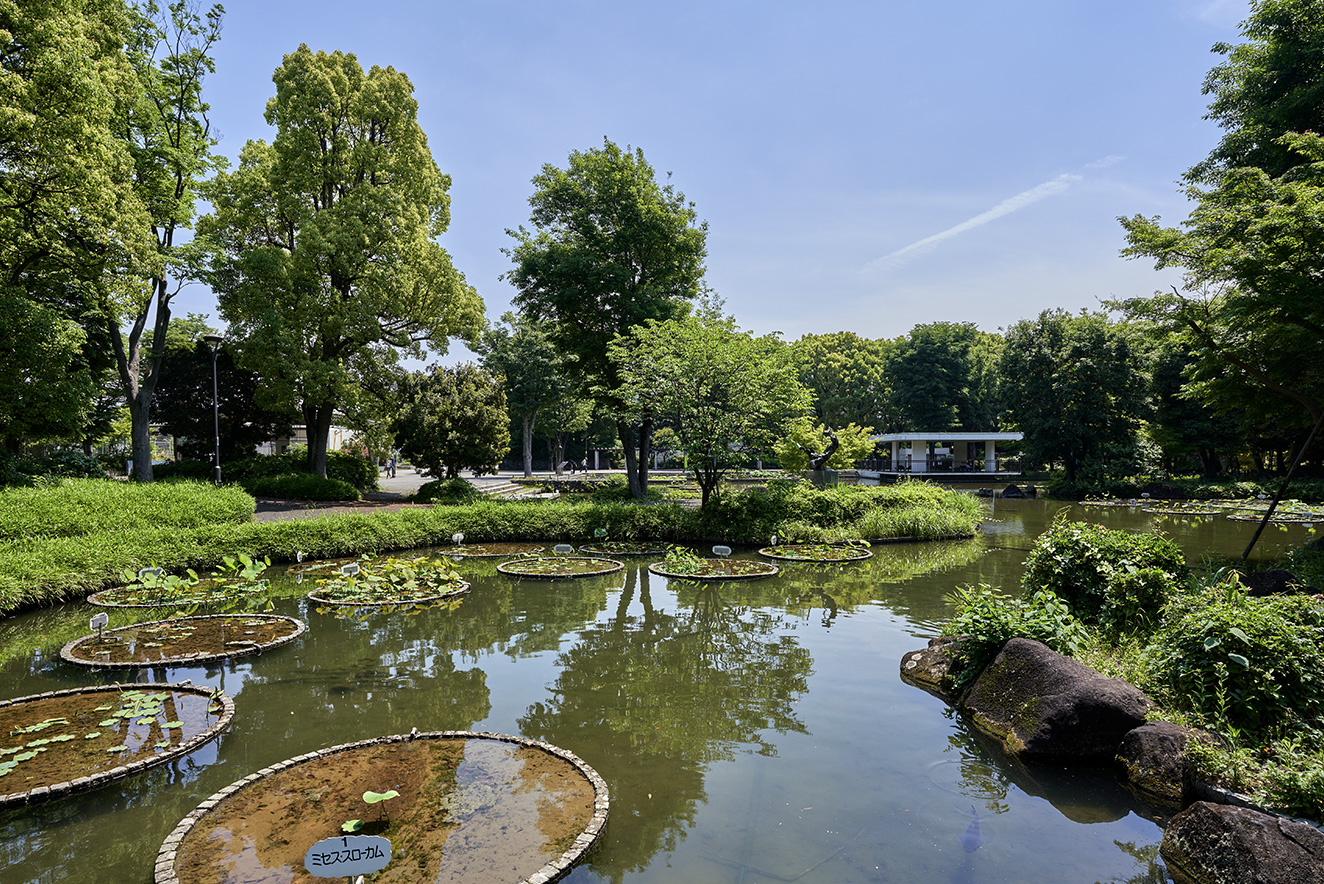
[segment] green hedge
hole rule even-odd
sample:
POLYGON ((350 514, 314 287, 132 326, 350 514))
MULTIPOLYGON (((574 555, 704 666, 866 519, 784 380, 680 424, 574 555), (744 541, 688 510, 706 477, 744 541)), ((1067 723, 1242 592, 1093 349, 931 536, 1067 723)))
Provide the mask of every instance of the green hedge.
MULTIPOLYGON (((130 533, 109 525, 79 536, 16 537, 0 544, 0 613, 62 601, 115 584, 121 572, 157 564, 173 571, 214 569, 225 555, 269 556, 273 561, 291 561, 299 551, 316 558, 448 544, 453 533, 464 532, 467 541, 540 540, 589 541, 601 527, 614 539, 649 539, 694 543, 763 544, 789 520, 814 522, 848 531, 851 518, 862 517, 877 507, 939 507, 968 512, 970 498, 953 491, 893 492, 889 489, 839 489, 820 491, 802 488, 727 494, 719 505, 700 510, 665 503, 646 505, 557 501, 480 501, 466 505, 303 520, 241 523, 237 520, 198 525, 147 526, 130 533)), ((964 534, 975 533, 977 516, 964 516, 964 534)), ((212 495, 230 490, 207 488, 212 495)), ((252 498, 245 498, 251 515, 252 498)))
MULTIPOLYGON (((301 449, 279 455, 250 457, 223 465, 224 480, 245 484, 254 479, 273 476, 306 474, 306 453, 301 449)), ((362 491, 375 490, 378 486, 378 468, 374 463, 361 457, 343 452, 331 451, 327 457, 327 478, 347 483, 362 491)))
POLYGON ((357 501, 362 499, 358 489, 348 482, 330 478, 324 478, 307 473, 297 473, 257 477, 244 480, 243 486, 246 491, 256 497, 267 497, 291 500, 328 501, 357 501))

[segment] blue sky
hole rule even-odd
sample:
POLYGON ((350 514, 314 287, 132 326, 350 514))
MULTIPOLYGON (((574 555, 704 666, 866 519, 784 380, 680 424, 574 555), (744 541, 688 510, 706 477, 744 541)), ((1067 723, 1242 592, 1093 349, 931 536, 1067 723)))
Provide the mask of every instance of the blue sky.
MULTIPOLYGON (((1142 261, 1124 261, 1118 215, 1160 215, 1175 224, 1189 212, 1177 179, 1214 146, 1220 131, 1202 118, 1209 99, 1200 92, 1217 41, 1237 42, 1249 3, 1218 0, 1116 0, 1108 4, 1049 0, 914 2, 634 2, 341 2, 337 0, 228 0, 216 72, 205 84, 223 153, 234 161, 246 140, 274 136, 261 117, 281 58, 304 42, 315 50, 354 52, 364 67, 390 65, 410 76, 435 160, 452 178, 452 225, 441 241, 496 320, 510 305, 506 230, 527 222, 531 179, 545 162, 563 166, 570 151, 613 142, 641 148, 660 176, 668 172, 709 225, 707 279, 742 327, 788 338, 847 329, 872 338, 901 336, 917 323, 968 320, 991 332, 1051 307, 1096 308, 1101 299, 1145 294, 1175 281, 1142 261)), ((193 285, 177 299, 176 312, 217 313, 210 293, 193 285)), ((446 363, 465 356, 454 347, 446 363)))

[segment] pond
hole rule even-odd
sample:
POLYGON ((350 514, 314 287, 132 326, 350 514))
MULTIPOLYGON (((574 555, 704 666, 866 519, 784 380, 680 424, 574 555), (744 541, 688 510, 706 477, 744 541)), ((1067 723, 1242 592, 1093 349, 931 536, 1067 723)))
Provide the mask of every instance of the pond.
MULTIPOLYGON (((583 757, 611 786, 611 812, 603 839, 566 880, 572 882, 1057 882, 1158 882, 1167 880, 1155 853, 1162 833, 1106 775, 1016 765, 989 749, 942 702, 899 681, 901 655, 924 645, 946 615, 945 594, 959 584, 983 582, 1010 588, 1018 583, 1025 552, 1063 503, 998 500, 980 539, 954 543, 875 546, 870 560, 842 565, 789 564, 764 581, 700 585, 675 583, 647 571, 648 560, 627 560, 625 570, 608 576, 551 582, 513 579, 497 573, 494 560, 466 559, 457 568, 473 588, 459 602, 408 616, 366 611, 347 618, 295 597, 276 602, 276 612, 307 620, 308 632, 292 645, 218 665, 171 668, 155 677, 221 687, 235 699, 236 716, 226 734, 187 757, 98 792, 0 815, 0 882, 149 882, 160 842, 203 798, 260 768, 323 747, 412 729, 491 731, 548 741, 583 757), (982 823, 982 848, 966 853, 961 843, 975 808, 982 823)), ((9 698, 115 680, 60 661, 59 645, 84 632, 94 608, 80 603, 0 621, 0 697, 9 698)), ((1239 555, 1255 526, 1226 520, 1154 516, 1137 510, 1069 507, 1070 517, 1138 531, 1160 523, 1193 555, 1239 555)), ((1260 555, 1307 538, 1306 528, 1267 529, 1260 555)))

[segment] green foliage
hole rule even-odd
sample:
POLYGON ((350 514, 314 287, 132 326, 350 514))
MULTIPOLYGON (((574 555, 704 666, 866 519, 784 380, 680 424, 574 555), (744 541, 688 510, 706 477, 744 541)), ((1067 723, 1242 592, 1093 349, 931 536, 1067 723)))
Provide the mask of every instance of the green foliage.
POLYGON ((267 497, 283 499, 321 501, 356 501, 362 499, 358 489, 346 482, 330 478, 324 478, 308 473, 296 473, 257 477, 246 479, 241 483, 247 492, 257 497, 267 497))
MULTIPOLYGON (((783 469, 795 472, 809 469, 810 455, 825 452, 830 444, 827 427, 804 420, 791 424, 774 447, 777 458, 783 469)), ((828 468, 850 468, 871 454, 876 446, 871 440, 874 430, 871 426, 858 426, 852 423, 834 430, 839 446, 828 459, 828 468)))
MULTIPOLYGON (((223 465, 223 474, 225 479, 243 484, 256 479, 279 476, 310 475, 307 471, 307 458, 301 449, 290 451, 280 455, 264 456, 260 455, 223 465)), ((373 463, 357 455, 338 451, 327 452, 326 463, 327 478, 348 484, 359 490, 375 490, 378 485, 378 469, 373 463)))
POLYGON ((996 366, 1002 342, 1000 336, 982 332, 972 323, 937 322, 915 326, 907 337, 897 341, 889 352, 886 369, 891 401, 891 412, 898 430, 945 431, 949 430, 982 431, 995 427, 1000 416, 996 366))
POLYGON ((792 358, 802 384, 813 393, 815 417, 825 425, 837 427, 849 424, 868 425, 891 425, 897 422, 887 415, 891 406, 885 365, 890 345, 886 340, 868 340, 848 331, 821 335, 806 334, 792 344, 792 358))
POLYGON ((471 483, 463 479, 439 479, 423 484, 412 496, 413 501, 421 503, 432 503, 440 505, 454 505, 471 503, 483 497, 482 493, 471 483))
POLYGON ((1263 736, 1284 725, 1303 722, 1312 727, 1324 726, 1324 608, 1316 598, 1303 596, 1248 597, 1233 575, 1205 591, 1172 601, 1148 650, 1157 678, 1184 706, 1220 726, 1263 736))
POLYGON ((29 477, 58 478, 84 478, 103 479, 107 476, 100 462, 94 457, 86 455, 79 451, 65 450, 48 453, 34 458, 22 458, 15 464, 18 472, 29 477))
POLYGON ((509 426, 505 393, 499 381, 485 370, 471 364, 463 364, 452 369, 438 367, 429 375, 411 374, 404 383, 404 407, 391 427, 403 454, 426 475, 456 479, 461 470, 473 470, 476 474, 493 473, 509 449, 509 426))
POLYGON ((621 377, 620 398, 629 411, 662 417, 672 428, 701 489, 703 506, 708 504, 728 469, 749 463, 755 452, 771 448, 781 427, 806 413, 810 399, 788 364, 789 349, 775 336, 756 337, 737 328, 734 320, 707 309, 696 315, 659 322, 650 320, 613 341, 608 352, 621 377))
POLYGON ((1036 591, 1023 598, 1012 598, 985 584, 959 588, 947 599, 956 612, 943 629, 946 634, 960 637, 959 653, 965 666, 956 679, 959 686, 973 680, 1007 640, 1014 637, 1023 637, 1039 641, 1056 651, 1069 655, 1078 653, 1088 637, 1087 631, 1065 603, 1049 590, 1036 591))
POLYGON ((147 529, 184 530, 219 524, 236 524, 250 521, 254 511, 254 500, 242 490, 198 483, 174 483, 167 486, 144 485, 106 480, 70 479, 41 488, 17 488, 0 491, 0 542, 27 544, 43 538, 62 537, 73 538, 110 531, 121 531, 128 536, 147 529))
POLYGON ((266 380, 262 390, 266 404, 299 403, 309 429, 308 471, 325 475, 326 438, 335 410, 365 384, 384 389, 401 356, 423 358, 427 342, 443 352, 451 334, 475 341, 482 324, 482 303, 436 240, 449 225, 449 177, 439 171, 417 119, 418 107, 409 78, 390 66, 364 71, 353 54, 317 52, 302 45, 275 70, 276 95, 267 105, 266 120, 277 129, 273 143, 249 142, 242 151, 238 170, 217 175, 210 196, 215 213, 199 222, 199 230, 219 243, 222 253, 208 277, 236 340, 240 365, 258 372, 266 380))
POLYGON ((1160 534, 1135 534, 1060 519, 1039 537, 1026 560, 1023 584, 1027 591, 1049 590, 1071 607, 1077 616, 1095 621, 1112 631, 1123 631, 1145 625, 1155 617, 1166 600, 1183 586, 1190 572, 1178 545, 1160 534))
POLYGON ((1146 383, 1128 330, 1099 313, 1082 312, 1078 317, 1061 310, 1043 311, 1036 320, 1020 320, 1008 330, 999 368, 1008 418, 1024 433, 1023 452, 1033 464, 1063 463, 1068 483, 1080 476, 1088 479, 1132 475, 1136 468, 1140 424, 1146 408, 1146 383))
POLYGON ((161 482, 184 481, 205 481, 210 478, 214 480, 214 466, 209 462, 193 460, 180 460, 154 465, 154 481, 161 482))

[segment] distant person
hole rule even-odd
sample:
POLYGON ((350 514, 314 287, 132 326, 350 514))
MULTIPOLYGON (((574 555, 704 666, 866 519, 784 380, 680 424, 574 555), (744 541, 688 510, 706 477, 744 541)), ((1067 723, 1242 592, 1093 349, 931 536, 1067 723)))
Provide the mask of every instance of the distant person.
POLYGON ((394 478, 396 475, 396 460, 394 456, 388 458, 386 466, 386 472, 388 477, 394 478))

